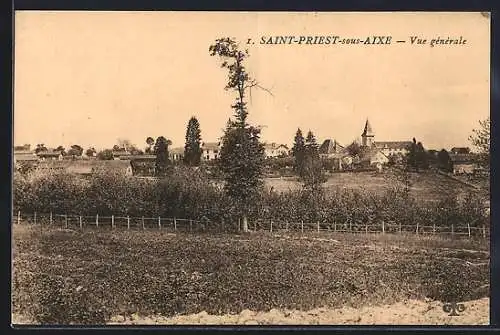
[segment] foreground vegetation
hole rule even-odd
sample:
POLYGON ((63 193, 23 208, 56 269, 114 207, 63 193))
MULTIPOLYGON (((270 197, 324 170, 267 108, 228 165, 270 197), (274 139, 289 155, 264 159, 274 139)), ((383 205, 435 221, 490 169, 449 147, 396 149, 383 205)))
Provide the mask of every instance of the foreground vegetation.
MULTIPOLYGON (((290 191, 262 189, 259 194, 248 201, 250 227, 258 225, 262 222, 268 225, 272 219, 275 223, 300 222, 321 223, 324 228, 335 225, 339 229, 364 230, 366 224, 381 226, 382 222, 388 225, 415 227, 447 227, 450 232, 450 226, 478 228, 472 231, 479 233, 482 228, 489 229, 489 213, 485 211, 485 198, 476 193, 466 192, 466 187, 458 188, 461 184, 441 176, 439 183, 426 180, 422 174, 414 178, 424 179, 411 186, 395 174, 386 176, 352 175, 352 181, 348 184, 349 176, 342 177, 340 182, 332 182, 325 192, 312 192, 298 188, 290 191), (352 187, 340 188, 341 184, 352 187), (437 188, 443 184, 448 188, 437 188)), ((114 216, 183 218, 210 222, 212 227, 220 225, 228 231, 237 231, 239 215, 234 202, 219 186, 215 184, 200 170, 179 167, 163 180, 145 180, 108 171, 101 171, 86 179, 62 172, 44 173, 38 171, 28 175, 14 174, 14 209, 27 214, 36 212, 96 216, 114 216)))
POLYGON ((41 231, 24 225, 15 225, 13 248, 13 313, 18 313, 44 324, 103 324, 115 315, 162 315, 187 314, 205 311, 210 314, 238 313, 245 309, 267 311, 273 308, 307 310, 317 307, 360 306, 370 304, 390 303, 408 298, 421 299, 425 297, 442 301, 464 301, 488 296, 489 270, 489 255, 487 242, 397 236, 343 235, 309 234, 307 238, 277 236, 257 234, 244 235, 164 234, 156 232, 117 231, 113 232, 98 230, 81 232, 66 230, 41 231))

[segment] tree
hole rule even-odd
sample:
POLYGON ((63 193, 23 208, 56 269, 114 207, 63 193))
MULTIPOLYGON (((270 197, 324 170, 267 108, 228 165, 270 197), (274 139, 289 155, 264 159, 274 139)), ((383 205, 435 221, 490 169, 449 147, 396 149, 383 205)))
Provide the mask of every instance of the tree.
POLYGON ((184 161, 187 165, 194 166, 198 166, 200 163, 202 153, 201 144, 201 133, 199 121, 193 116, 189 121, 187 127, 185 139, 184 157, 184 161))
POLYGON ((417 145, 416 140, 414 137, 412 143, 410 146, 409 151, 407 155, 407 168, 410 169, 415 169, 418 173, 417 156, 417 145))
POLYGON ((469 136, 469 140, 475 148, 478 153, 478 161, 481 166, 489 170, 490 162, 490 116, 484 120, 479 121, 479 129, 473 129, 473 134, 469 136))
POLYGON ((349 155, 354 156, 359 155, 361 151, 361 148, 358 142, 357 141, 353 141, 351 144, 346 147, 346 149, 349 154, 349 155))
POLYGON ((106 149, 101 151, 97 154, 97 159, 102 160, 113 160, 114 156, 113 155, 113 151, 110 149, 106 149))
POLYGON ((47 152, 48 150, 43 143, 41 144, 37 144, 36 148, 35 149, 35 153, 38 154, 40 152, 47 152))
POLYGON ((151 137, 147 137, 146 142, 148 146, 145 151, 147 154, 151 154, 153 153, 152 148, 155 142, 155 140, 151 137))
POLYGON ((59 146, 55 149, 55 151, 59 151, 63 156, 67 154, 66 153, 65 148, 61 145, 59 146))
POLYGON ((424 145, 420 142, 417 143, 416 153, 416 157, 417 171, 419 170, 417 169, 428 169, 429 165, 427 153, 423 146, 424 145))
POLYGON ((437 159, 437 161, 438 169, 449 173, 453 172, 453 163, 449 154, 445 149, 442 149, 442 150, 438 152, 437 159))
POLYGON ((313 133, 309 131, 306 138, 305 142, 304 151, 304 159, 301 178, 302 178, 304 184, 304 188, 309 191, 313 191, 316 192, 320 190, 322 183, 326 181, 322 168, 322 163, 320 159, 319 152, 319 146, 313 133))
POLYGON ((81 146, 77 145, 72 145, 68 151, 67 154, 70 156, 77 157, 82 156, 84 150, 81 146))
POLYGON ((300 128, 298 128, 294 139, 294 144, 292 148, 292 155, 294 156, 295 162, 294 167, 295 171, 300 175, 298 176, 302 175, 302 169, 304 160, 305 150, 305 140, 303 136, 302 132, 300 128))
POLYGON ((89 157, 94 157, 96 155, 96 151, 95 148, 92 147, 86 150, 86 155, 89 157))
POLYGON ((247 123, 247 117, 248 113, 246 99, 246 91, 254 87, 262 88, 255 80, 250 77, 244 66, 244 61, 249 55, 248 50, 241 51, 237 42, 230 38, 222 38, 216 40, 214 44, 209 47, 209 56, 217 56, 222 60, 221 67, 228 70, 228 81, 224 89, 234 91, 237 95, 236 101, 231 107, 234 112, 235 121, 229 120, 224 133, 219 163, 219 167, 225 179, 224 190, 235 203, 238 211, 242 218, 242 228, 244 232, 248 232, 248 213, 252 202, 256 197, 263 184, 264 145, 259 142, 261 129, 247 123))
POLYGON ((157 176, 165 176, 167 171, 168 166, 170 162, 168 152, 168 147, 172 142, 168 140, 163 136, 157 137, 157 139, 153 149, 156 156, 155 169, 157 176))

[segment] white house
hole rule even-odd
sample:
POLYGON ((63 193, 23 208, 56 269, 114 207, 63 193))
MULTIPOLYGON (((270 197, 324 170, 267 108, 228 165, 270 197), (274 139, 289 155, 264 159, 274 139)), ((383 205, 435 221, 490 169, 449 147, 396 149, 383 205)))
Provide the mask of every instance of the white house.
POLYGON ((220 157, 220 153, 221 143, 219 142, 203 142, 201 147, 202 151, 202 160, 214 160, 219 158, 220 157))

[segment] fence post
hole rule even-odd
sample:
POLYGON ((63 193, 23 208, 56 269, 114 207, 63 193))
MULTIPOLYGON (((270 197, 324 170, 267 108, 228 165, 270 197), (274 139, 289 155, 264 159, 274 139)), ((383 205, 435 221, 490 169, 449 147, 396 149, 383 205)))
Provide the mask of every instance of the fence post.
POLYGON ((142 216, 142 228, 144 231, 145 227, 144 216, 142 216))
POLYGON ((18 211, 17 219, 17 223, 20 224, 21 218, 21 211, 18 211))
POLYGON ((317 232, 321 231, 320 230, 320 224, 318 220, 317 222, 317 232))
POLYGON ((304 226, 304 224, 302 220, 301 222, 301 234, 303 234, 304 226))
POLYGON ((287 220, 286 225, 286 231, 288 231, 289 224, 287 220))
POLYGON ((349 230, 352 234, 352 220, 349 220, 349 230))
POLYGON ((336 220, 335 219, 333 220, 334 224, 334 233, 336 233, 336 220))
POLYGON ((52 225, 53 221, 52 211, 51 213, 50 211, 49 224, 52 225))
POLYGON ((67 214, 65 214, 65 228, 68 228, 68 223, 67 214))
POLYGON ((453 237, 454 235, 454 226, 452 222, 451 227, 451 233, 453 237))
POLYGON ((114 215, 112 215, 111 218, 111 226, 113 230, 114 228, 114 215))
POLYGON ((36 225, 36 219, 37 217, 36 212, 34 212, 34 225, 36 225))
POLYGON ((433 234, 437 233, 436 232, 436 227, 434 222, 433 224, 433 234))
POLYGON ((399 233, 402 234, 402 229, 401 220, 399 223, 399 233))
POLYGON ((365 223, 365 233, 368 234, 368 225, 369 224, 365 223))
POLYGON ((98 217, 99 217, 97 213, 96 215, 96 227, 98 227, 98 222, 99 224, 98 217))
POLYGON ((486 238, 486 232, 484 224, 483 223, 482 230, 483 238, 486 238))
POLYGON ((80 229, 82 229, 82 218, 83 217, 79 216, 79 221, 80 229))
POLYGON ((192 220, 191 219, 189 220, 190 226, 190 232, 192 232, 192 220))
POLYGON ((272 234, 272 225, 273 221, 271 219, 270 221, 270 231, 272 234))
POLYGON ((176 225, 177 227, 176 223, 176 219, 174 216, 174 231, 176 231, 176 225))
POLYGON ((242 231, 241 230, 241 222, 239 217, 238 219, 238 232, 242 231))
POLYGON ((470 224, 471 223, 467 222, 468 234, 469 239, 471 235, 471 233, 470 224))
POLYGON ((158 217, 158 226, 160 230, 161 228, 161 217, 158 217))
POLYGON ((382 234, 385 234, 385 224, 383 219, 382 222, 382 234))
POLYGON ((416 231, 417 236, 418 234, 418 232, 419 224, 417 220, 416 231))
POLYGON ((127 216, 127 229, 130 229, 130 218, 131 217, 127 216))

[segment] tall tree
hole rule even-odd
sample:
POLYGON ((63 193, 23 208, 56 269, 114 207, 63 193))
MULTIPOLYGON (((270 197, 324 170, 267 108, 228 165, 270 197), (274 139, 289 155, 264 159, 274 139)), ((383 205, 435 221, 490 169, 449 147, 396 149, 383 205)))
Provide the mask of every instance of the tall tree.
POLYGON ((490 116, 484 120, 479 121, 479 128, 472 130, 473 134, 469 136, 469 140, 476 150, 478 152, 479 162, 483 167, 489 170, 490 162, 490 116))
POLYGON ((165 176, 170 162, 168 152, 168 147, 172 142, 168 140, 163 136, 158 137, 154 146, 154 154, 156 155, 155 166, 156 176, 165 176))
POLYGON ((153 152, 152 148, 155 142, 155 140, 151 137, 147 137, 146 142, 148 146, 145 151, 148 154, 152 154, 153 152))
POLYGON ((449 154, 445 149, 442 149, 442 150, 438 152, 437 159, 437 163, 438 169, 447 172, 453 172, 453 163, 449 154))
POLYGON ((189 121, 187 127, 185 139, 184 157, 184 161, 187 165, 194 166, 198 166, 200 163, 202 151, 201 146, 201 133, 199 121, 193 115, 189 121))
POLYGON ((407 155, 407 168, 416 170, 418 173, 417 156, 417 143, 415 138, 413 138, 413 140, 410 146, 409 151, 407 155))
POLYGON ((248 110, 246 100, 246 90, 255 87, 261 87, 255 80, 251 79, 244 66, 244 62, 249 55, 248 50, 241 51, 237 42, 230 38, 222 38, 216 40, 214 44, 209 47, 209 55, 218 57, 222 60, 221 67, 228 70, 228 81, 224 89, 234 91, 237 96, 235 103, 231 107, 234 112, 235 121, 230 119, 222 139, 222 145, 219 163, 219 167, 224 177, 225 183, 224 188, 226 192, 234 201, 242 218, 242 228, 244 232, 248 232, 248 214, 252 202, 257 196, 263 184, 264 145, 259 141, 261 129, 247 123, 248 110))
POLYGON ((292 148, 292 154, 295 160, 294 168, 296 172, 300 175, 302 175, 302 169, 304 160, 305 150, 305 140, 303 136, 302 132, 300 128, 298 128, 295 135, 294 140, 294 144, 292 148))
POLYGON ((304 159, 302 171, 302 175, 301 176, 306 190, 312 191, 316 192, 320 190, 322 183, 326 181, 326 179, 323 172, 322 165, 319 154, 319 146, 313 133, 309 131, 306 138, 305 142, 304 159))
POLYGON ((429 165, 427 152, 426 151, 421 142, 418 142, 417 145, 416 151, 416 155, 417 167, 420 169, 428 169, 429 165))

